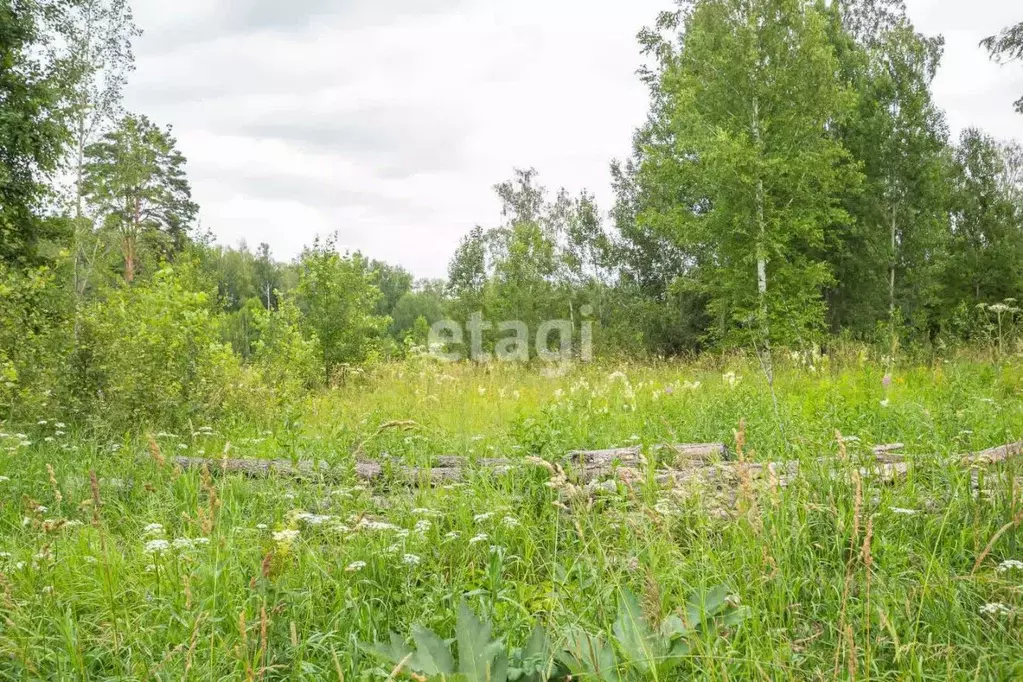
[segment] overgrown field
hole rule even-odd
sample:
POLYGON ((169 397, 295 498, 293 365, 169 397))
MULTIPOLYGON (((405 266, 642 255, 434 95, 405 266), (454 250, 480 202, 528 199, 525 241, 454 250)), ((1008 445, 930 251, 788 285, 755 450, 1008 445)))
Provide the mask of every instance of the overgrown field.
POLYGON ((0 429, 0 679, 406 679, 411 671, 462 667, 465 680, 544 679, 543 671, 575 671, 575 679, 1012 679, 1023 675, 1023 537, 1013 522, 1023 510, 1022 462, 982 469, 977 480, 948 456, 1023 439, 1023 367, 1018 362, 942 361, 890 370, 867 358, 780 363, 772 395, 757 362, 707 357, 697 364, 590 365, 559 372, 520 367, 475 367, 412 361, 349 377, 347 384, 257 423, 239 420, 126 436, 62 425, 59 416, 0 429), (728 517, 706 510, 699 497, 660 489, 651 475, 594 495, 569 498, 539 465, 495 475, 475 474, 462 483, 428 489, 332 480, 255 479, 174 469, 171 459, 178 454, 351 462, 355 453, 425 465, 438 454, 559 460, 571 449, 684 442, 726 442, 734 453, 740 422, 745 422, 745 457, 756 462, 801 459, 805 471, 793 485, 744 488, 728 517), (905 443, 910 475, 891 484, 854 473, 874 444, 905 443), (546 631, 547 645, 522 651, 538 623, 546 631), (369 651, 397 633, 392 659, 369 651), (468 620, 468 610, 492 624, 491 636, 468 620), (414 420, 414 427, 378 430, 394 420, 414 420), (402 647, 415 634, 420 651, 410 657, 402 647))

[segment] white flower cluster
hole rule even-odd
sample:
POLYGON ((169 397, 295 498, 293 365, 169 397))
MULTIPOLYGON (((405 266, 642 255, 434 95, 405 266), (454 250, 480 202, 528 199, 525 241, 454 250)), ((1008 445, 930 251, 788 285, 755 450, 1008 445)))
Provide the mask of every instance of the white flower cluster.
POLYGON ((278 543, 286 544, 291 542, 298 538, 300 534, 300 530, 285 530, 273 533, 273 540, 278 543))
POLYGON ((333 520, 334 517, 326 515, 318 515, 303 511, 293 515, 294 520, 300 522, 313 526, 317 526, 322 525, 333 520))
POLYGON ((979 610, 982 615, 996 615, 1007 616, 1012 614, 1012 609, 1001 603, 986 603, 979 610))
POLYGON ((1023 571, 1023 561, 1015 560, 1005 560, 999 564, 998 571, 1003 573, 1012 570, 1019 570, 1023 571))
POLYGON ((177 550, 185 550, 192 549, 199 546, 207 546, 210 542, 209 538, 203 538, 201 537, 192 539, 188 538, 177 538, 173 540, 172 547, 177 550))
POLYGON ((145 554, 153 554, 160 553, 170 549, 170 543, 164 539, 155 539, 147 542, 144 547, 145 554))
POLYGON ((397 531, 401 530, 399 527, 391 523, 364 518, 357 524, 356 528, 371 531, 397 531))

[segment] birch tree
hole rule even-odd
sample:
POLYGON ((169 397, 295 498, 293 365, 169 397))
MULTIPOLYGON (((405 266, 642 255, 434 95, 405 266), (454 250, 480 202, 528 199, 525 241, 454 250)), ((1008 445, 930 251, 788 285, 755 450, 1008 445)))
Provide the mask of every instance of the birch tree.
POLYGON ((700 0, 682 5, 676 25, 682 28, 676 48, 659 47, 655 51, 665 63, 657 78, 665 133, 659 143, 646 149, 637 182, 653 184, 674 183, 680 202, 641 213, 637 220, 654 224, 693 256, 692 283, 707 296, 709 311, 717 323, 712 335, 736 342, 807 343, 824 327, 823 288, 832 281, 829 267, 820 254, 826 231, 850 219, 839 203, 840 190, 859 179, 848 155, 831 132, 848 114, 855 101, 853 93, 834 76, 839 68, 826 32, 826 20, 815 3, 798 0, 700 0))

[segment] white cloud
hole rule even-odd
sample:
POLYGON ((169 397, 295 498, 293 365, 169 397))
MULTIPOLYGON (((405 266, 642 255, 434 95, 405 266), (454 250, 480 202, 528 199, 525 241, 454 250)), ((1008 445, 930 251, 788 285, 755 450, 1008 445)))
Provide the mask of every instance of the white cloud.
MULTIPOLYGON (((136 17, 147 33, 138 43, 139 63, 128 92, 128 106, 161 123, 172 123, 186 156, 203 223, 225 243, 267 241, 282 259, 293 256, 316 235, 339 230, 342 246, 405 265, 421 276, 442 276, 457 240, 475 224, 495 225, 499 208, 490 186, 509 177, 513 167, 536 166, 545 185, 594 190, 603 208, 610 208, 608 162, 629 153, 633 128, 644 120, 647 92, 634 73, 641 61, 634 34, 670 4, 667 0, 517 0, 350 0, 339 7, 326 0, 174 0, 136 0, 136 17)), ((922 31, 947 35, 946 59, 934 89, 955 133, 965 125, 976 124, 1001 137, 1023 137, 1023 117, 1012 112, 1011 102, 1023 92, 1023 67, 992 65, 976 42, 1018 18, 999 0, 910 0, 910 15, 922 31)))

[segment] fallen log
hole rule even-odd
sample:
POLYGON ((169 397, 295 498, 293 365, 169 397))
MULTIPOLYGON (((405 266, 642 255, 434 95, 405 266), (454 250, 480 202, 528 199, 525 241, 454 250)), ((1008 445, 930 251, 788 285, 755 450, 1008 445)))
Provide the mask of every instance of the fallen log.
MULTIPOLYGON (((606 467, 618 464, 624 465, 637 464, 643 461, 643 446, 638 446, 589 451, 570 451, 564 459, 570 463, 583 465, 587 467, 606 467)), ((700 443, 698 444, 666 444, 651 446, 654 452, 670 451, 677 461, 708 462, 727 458, 728 452, 727 446, 722 443, 700 443)))
POLYGON ((959 459, 962 465, 969 466, 989 465, 1007 461, 1023 454, 1023 441, 992 448, 976 453, 963 456, 959 459))
MULTIPOLYGON (((339 480, 348 476, 352 469, 342 466, 332 466, 326 462, 226 458, 216 459, 185 457, 175 457, 172 462, 184 470, 199 470, 205 467, 212 473, 235 473, 254 478, 277 476, 339 480)), ((354 474, 360 480, 374 482, 392 476, 396 479, 414 483, 425 481, 433 485, 461 480, 466 472, 474 467, 502 474, 514 465, 509 459, 484 459, 473 463, 466 458, 454 456, 442 456, 435 459, 437 465, 433 467, 417 467, 366 460, 355 461, 354 474)))

